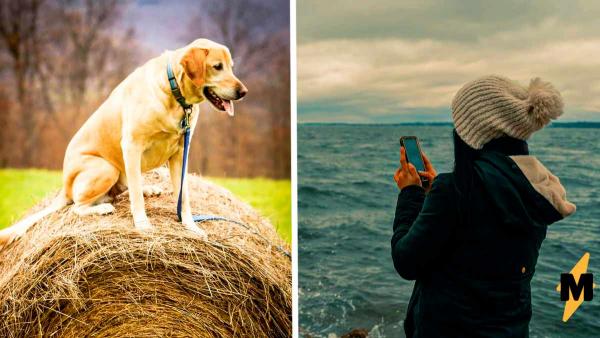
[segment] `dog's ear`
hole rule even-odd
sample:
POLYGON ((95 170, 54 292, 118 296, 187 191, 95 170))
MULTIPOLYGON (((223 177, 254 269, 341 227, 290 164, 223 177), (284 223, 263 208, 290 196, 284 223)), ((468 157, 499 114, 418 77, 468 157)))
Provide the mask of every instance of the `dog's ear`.
POLYGON ((191 48, 183 57, 180 62, 184 69, 186 75, 191 79, 194 84, 199 87, 203 85, 205 81, 205 61, 208 54, 210 50, 203 48, 191 48))

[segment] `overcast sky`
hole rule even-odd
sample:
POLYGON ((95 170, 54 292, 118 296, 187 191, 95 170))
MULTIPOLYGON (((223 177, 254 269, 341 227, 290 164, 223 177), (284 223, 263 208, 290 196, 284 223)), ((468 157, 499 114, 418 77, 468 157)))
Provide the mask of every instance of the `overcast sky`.
MULTIPOLYGON (((191 42, 188 27, 196 25, 203 27, 206 23, 200 22, 198 14, 207 12, 206 6, 210 6, 210 1, 194 0, 130 0, 125 3, 123 15, 119 25, 120 29, 134 28, 137 42, 142 48, 139 55, 145 60, 157 56, 165 50, 171 50, 179 48, 191 42)), ((258 28, 267 31, 279 31, 282 26, 289 27, 289 2, 285 0, 235 0, 245 4, 245 10, 250 11, 256 10, 255 4, 263 4, 272 9, 274 13, 266 23, 258 28)), ((203 38, 216 39, 210 36, 204 35, 195 38, 203 38)), ((216 42, 224 43, 217 38, 216 42)), ((253 31, 258 30, 253 26, 253 31)))
POLYGON ((151 57, 155 56, 165 50, 175 49, 181 47, 184 43, 182 39, 183 33, 187 27, 192 16, 196 14, 197 10, 193 4, 198 1, 182 0, 176 1, 154 0, 137 0, 127 3, 123 17, 123 22, 124 26, 131 26, 135 28, 137 37, 151 57))
POLYGON ((600 120, 600 2, 586 1, 432 1, 381 0, 368 2, 344 0, 299 0, 297 4, 299 122, 365 122, 450 121, 450 105, 453 95, 466 81, 488 74, 500 74, 519 81, 525 85, 536 75, 553 83, 562 93, 566 106, 562 120, 600 120))

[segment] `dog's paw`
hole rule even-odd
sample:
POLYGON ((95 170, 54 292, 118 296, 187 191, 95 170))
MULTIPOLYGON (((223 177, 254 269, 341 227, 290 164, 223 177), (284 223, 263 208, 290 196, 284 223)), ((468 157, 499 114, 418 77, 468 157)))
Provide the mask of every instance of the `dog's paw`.
POLYGON ((103 203, 95 206, 94 205, 94 210, 96 214, 101 215, 105 215, 110 214, 115 212, 115 208, 112 204, 108 203, 103 203))
POLYGON ((74 206, 72 210, 79 216, 98 215, 106 215, 115 212, 115 208, 112 204, 108 203, 102 203, 95 205, 84 205, 74 206))
POLYGON ((206 231, 201 228, 192 221, 191 223, 186 222, 184 225, 186 228, 188 230, 195 233, 196 234, 203 240, 207 240, 208 238, 206 231))
POLYGON ((162 191, 162 190, 160 187, 152 185, 148 185, 143 187, 143 195, 146 197, 150 197, 157 196, 161 195, 162 191))
POLYGON ((146 219, 134 220, 134 227, 140 231, 145 231, 153 228, 153 226, 150 222, 148 218, 144 218, 146 219))

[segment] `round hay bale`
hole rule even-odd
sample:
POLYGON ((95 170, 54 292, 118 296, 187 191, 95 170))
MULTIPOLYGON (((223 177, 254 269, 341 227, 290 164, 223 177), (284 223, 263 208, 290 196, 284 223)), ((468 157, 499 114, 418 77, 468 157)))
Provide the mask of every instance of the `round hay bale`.
MULTIPOLYGON (((235 198, 230 192, 197 176, 188 175, 192 208, 195 213, 219 215, 246 223, 252 231, 230 222, 216 221, 201 223, 209 236, 206 242, 184 229, 175 216, 176 207, 169 181, 163 170, 146 174, 145 182, 160 185, 165 193, 158 197, 146 198, 146 210, 156 229, 141 233, 133 227, 126 192, 115 200, 116 211, 113 215, 79 217, 66 208, 44 219, 34 226, 20 239, 0 251, 0 337, 258 337, 289 337, 292 331, 291 260, 277 249, 278 244, 289 250, 268 221, 258 215, 251 207, 235 198)), ((37 208, 48 204, 48 200, 37 208)))

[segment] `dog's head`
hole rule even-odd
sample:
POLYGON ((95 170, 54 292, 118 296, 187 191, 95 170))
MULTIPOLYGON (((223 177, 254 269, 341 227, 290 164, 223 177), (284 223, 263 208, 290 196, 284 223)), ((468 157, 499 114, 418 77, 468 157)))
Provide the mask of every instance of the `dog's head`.
POLYGON ((187 49, 180 62, 184 70, 185 75, 190 79, 194 87, 195 94, 209 101, 213 108, 219 111, 226 111, 230 116, 234 116, 234 107, 232 101, 241 99, 246 95, 248 91, 244 84, 233 74, 233 61, 230 53, 227 47, 205 39, 199 39, 190 44, 187 49))

